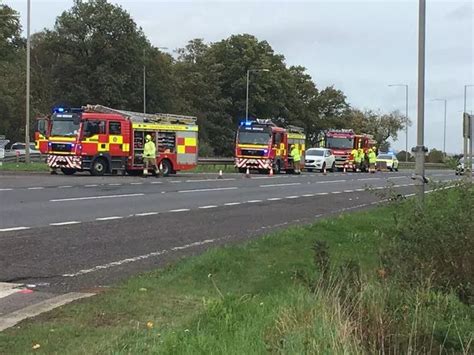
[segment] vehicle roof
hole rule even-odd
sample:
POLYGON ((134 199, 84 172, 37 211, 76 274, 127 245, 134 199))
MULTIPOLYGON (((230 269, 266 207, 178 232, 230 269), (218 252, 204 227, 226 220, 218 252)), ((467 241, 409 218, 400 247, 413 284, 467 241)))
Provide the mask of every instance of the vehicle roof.
POLYGON ((313 148, 308 148, 307 151, 310 150, 326 151, 330 151, 330 149, 321 147, 317 147, 313 148))

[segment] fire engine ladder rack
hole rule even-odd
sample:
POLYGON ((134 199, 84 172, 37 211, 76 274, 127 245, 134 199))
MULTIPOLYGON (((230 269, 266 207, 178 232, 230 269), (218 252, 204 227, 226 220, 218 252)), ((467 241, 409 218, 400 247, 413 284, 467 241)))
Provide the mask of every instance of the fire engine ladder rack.
POLYGON ((297 133, 304 134, 304 128, 299 127, 297 126, 289 125, 288 124, 287 129, 290 133, 297 133))
POLYGON ((151 122, 155 123, 168 124, 196 125, 197 118, 193 116, 177 115, 173 114, 157 113, 152 114, 135 112, 115 109, 100 105, 86 105, 84 108, 85 112, 111 113, 120 114, 128 117, 134 121, 141 121, 145 123, 151 122))

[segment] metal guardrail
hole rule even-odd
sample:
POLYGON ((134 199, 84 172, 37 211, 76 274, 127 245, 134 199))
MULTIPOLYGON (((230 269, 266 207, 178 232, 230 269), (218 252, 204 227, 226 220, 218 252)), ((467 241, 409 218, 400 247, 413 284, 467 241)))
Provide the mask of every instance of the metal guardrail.
POLYGON ((235 162, 234 158, 211 157, 207 157, 205 158, 198 158, 198 165, 222 165, 226 166, 229 165, 233 165, 236 163, 235 162))
MULTIPOLYGON (((24 163, 25 161, 25 156, 24 154, 22 155, 7 155, 2 159, 0 159, 0 162, 7 163, 24 163)), ((30 154, 30 161, 33 162, 45 162, 46 160, 46 156, 41 154, 30 154)))

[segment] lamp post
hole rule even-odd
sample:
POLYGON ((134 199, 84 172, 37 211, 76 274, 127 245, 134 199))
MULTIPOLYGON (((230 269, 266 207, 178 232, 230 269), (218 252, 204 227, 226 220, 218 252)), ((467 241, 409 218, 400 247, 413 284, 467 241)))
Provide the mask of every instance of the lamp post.
POLYGON ((446 156, 446 128, 447 110, 447 100, 445 99, 434 99, 431 101, 440 101, 444 102, 444 127, 443 144, 443 152, 446 156))
POLYGON ((397 87, 401 86, 405 87, 405 102, 406 106, 405 115, 406 119, 405 124, 406 124, 405 131, 406 138, 405 151, 405 161, 408 162, 408 154, 409 156, 408 147, 408 126, 409 122, 408 113, 408 84, 390 84, 389 87, 397 87))
POLYGON ((246 93, 246 112, 245 117, 246 121, 248 121, 248 117, 249 99, 249 87, 250 73, 253 72, 268 72, 271 70, 267 69, 250 69, 248 70, 247 71, 246 93))
MULTIPOLYGON (((146 113, 146 72, 145 55, 146 50, 144 47, 143 52, 143 113, 146 113)), ((154 47, 158 49, 166 50, 169 48, 167 47, 154 47)))

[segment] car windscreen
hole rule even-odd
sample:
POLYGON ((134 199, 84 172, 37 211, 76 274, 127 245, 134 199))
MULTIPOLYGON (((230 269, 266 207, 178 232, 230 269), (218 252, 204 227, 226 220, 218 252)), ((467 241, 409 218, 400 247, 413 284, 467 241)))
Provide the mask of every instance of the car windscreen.
POLYGON ((376 158, 378 159, 387 160, 392 160, 393 158, 393 156, 391 155, 380 155, 376 158))
POLYGON ((344 149, 352 149, 354 145, 354 139, 352 138, 340 138, 328 137, 327 140, 327 148, 344 149))
POLYGON ((52 121, 51 135, 54 136, 76 136, 79 129, 79 124, 76 124, 73 119, 61 118, 54 118, 52 121))
POLYGON ((314 149, 310 149, 306 151, 306 156, 324 156, 324 151, 322 150, 314 149))

